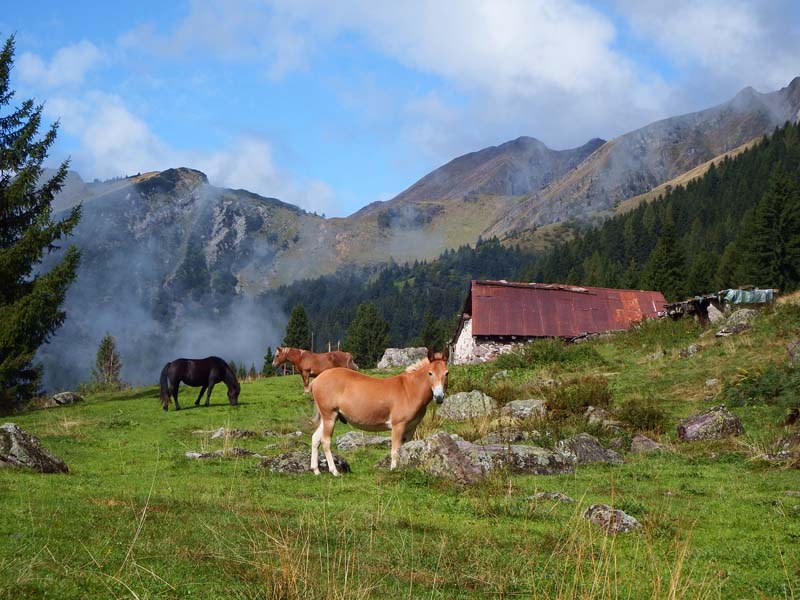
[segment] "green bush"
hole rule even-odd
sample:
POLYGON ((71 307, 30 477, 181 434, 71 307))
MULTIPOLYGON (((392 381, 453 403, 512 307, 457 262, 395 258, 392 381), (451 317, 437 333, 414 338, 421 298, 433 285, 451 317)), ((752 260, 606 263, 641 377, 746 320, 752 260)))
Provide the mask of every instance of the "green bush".
POLYGON ((763 405, 775 405, 788 408, 800 405, 800 368, 789 365, 782 365, 768 362, 765 366, 740 373, 740 378, 733 383, 727 382, 720 395, 725 403, 735 407, 763 405))
POLYGON ((544 339, 530 342, 525 344, 518 350, 499 356, 495 362, 499 369, 527 368, 555 364, 567 364, 571 365, 584 364, 596 365, 603 364, 603 359, 592 346, 585 344, 568 344, 559 339, 544 339))
POLYGON ((608 380, 600 376, 589 375, 564 382, 554 386, 546 386, 540 390, 546 399, 548 408, 553 418, 565 418, 571 415, 582 415, 588 406, 607 407, 611 404, 611 394, 608 387, 608 380))
POLYGON ((656 433, 662 433, 666 430, 667 424, 667 413, 660 407, 656 401, 651 398, 640 397, 636 397, 629 400, 623 405, 618 413, 621 419, 637 430, 658 432, 656 433))
POLYGON ((692 320, 687 318, 678 320, 666 319, 647 319, 628 331, 617 334, 614 338, 614 344, 621 348, 625 347, 635 350, 660 348, 665 349, 682 347, 696 341, 698 335, 703 331, 703 327, 692 320))

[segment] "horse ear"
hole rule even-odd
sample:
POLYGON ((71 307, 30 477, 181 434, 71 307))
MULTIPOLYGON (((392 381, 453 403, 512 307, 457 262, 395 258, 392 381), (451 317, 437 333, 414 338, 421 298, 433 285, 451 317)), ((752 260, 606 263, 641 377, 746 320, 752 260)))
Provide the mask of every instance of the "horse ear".
POLYGON ((449 347, 447 346, 446 345, 442 353, 443 360, 446 362, 448 362, 449 356, 449 347))
POLYGON ((427 351, 427 357, 429 362, 433 362, 435 358, 435 352, 432 348, 428 348, 427 351))

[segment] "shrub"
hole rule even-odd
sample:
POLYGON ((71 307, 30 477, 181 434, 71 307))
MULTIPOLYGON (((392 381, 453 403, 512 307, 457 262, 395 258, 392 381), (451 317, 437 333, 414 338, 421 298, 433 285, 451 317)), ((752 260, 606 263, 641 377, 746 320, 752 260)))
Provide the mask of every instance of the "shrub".
POLYGON ((541 388, 542 395, 546 398, 548 408, 554 418, 563 418, 572 415, 582 415, 588 406, 607 407, 611 402, 611 394, 608 387, 608 380, 600 376, 589 375, 575 379, 569 380, 558 385, 541 388))
POLYGON ((674 321, 670 319, 647 319, 628 331, 617 334, 614 338, 615 345, 622 348, 626 347, 635 350, 655 348, 660 348, 664 349, 681 347, 693 342, 704 328, 691 319, 680 319, 674 321))
POLYGON ((776 405, 788 408, 800 405, 800 368, 790 365, 782 365, 774 363, 769 363, 764 366, 747 371, 740 371, 740 377, 733 383, 727 382, 720 395, 727 404, 733 407, 763 405, 776 405))
POLYGON ((626 402, 619 411, 619 417, 637 430, 651 431, 659 433, 663 433, 666 429, 667 425, 667 414, 657 403, 654 399, 643 397, 634 397, 626 402))
POLYGON ((553 364, 589 364, 598 365, 603 363, 603 359, 592 346, 585 344, 568 344, 559 339, 545 339, 529 342, 512 352, 499 356, 494 363, 501 369, 528 368, 553 364))

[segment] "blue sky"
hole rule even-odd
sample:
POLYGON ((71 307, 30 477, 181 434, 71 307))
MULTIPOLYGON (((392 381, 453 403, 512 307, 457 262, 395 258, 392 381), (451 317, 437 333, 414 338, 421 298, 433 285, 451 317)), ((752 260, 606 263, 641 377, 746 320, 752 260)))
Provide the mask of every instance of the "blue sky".
POLYGON ((749 84, 761 92, 779 89, 800 73, 800 3, 790 0, 633 1, 595 2, 540 0, 361 2, 210 0, 202 2, 136 2, 122 8, 109 2, 15 2, 0 15, 0 34, 16 33, 17 50, 14 83, 19 98, 32 97, 45 101, 47 119, 61 119, 61 134, 51 156, 55 162, 67 156, 86 180, 179 166, 201 168, 215 185, 244 188, 331 215, 347 215, 371 201, 393 197, 427 172, 461 154, 530 134, 556 149, 578 146, 593 137, 611 138, 659 118, 700 109, 722 102, 749 84))

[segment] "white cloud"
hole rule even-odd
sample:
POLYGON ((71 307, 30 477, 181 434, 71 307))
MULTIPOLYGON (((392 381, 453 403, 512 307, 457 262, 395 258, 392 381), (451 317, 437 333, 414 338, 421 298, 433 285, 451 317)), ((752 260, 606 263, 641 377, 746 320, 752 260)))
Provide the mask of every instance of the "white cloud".
POLYGON ((722 88, 724 93, 750 85, 765 91, 771 91, 785 85, 794 77, 800 75, 800 11, 795 0, 777 0, 770 2, 757 2, 741 0, 707 0, 701 3, 690 0, 675 0, 666 4, 657 0, 617 0, 621 13, 625 15, 635 32, 643 38, 655 44, 661 53, 676 65, 686 78, 709 88, 722 88))
POLYGON ((65 132, 77 138, 81 144, 72 155, 72 166, 85 177, 101 179, 173 167, 186 166, 196 168, 206 173, 212 185, 244 189, 266 196, 276 197, 310 211, 324 212, 328 215, 338 214, 342 210, 337 206, 333 192, 325 183, 314 180, 299 180, 278 168, 273 159, 271 146, 266 140, 248 135, 234 140, 225 148, 209 153, 176 149, 156 136, 145 121, 129 111, 120 97, 92 90, 78 98, 54 97, 46 104, 47 118, 60 119, 65 132))
POLYGON ((613 21, 600 11, 577 0, 506 0, 502 2, 455 0, 364 3, 353 0, 332 3, 321 0, 276 0, 260 3, 247 0, 240 2, 194 2, 187 17, 164 37, 140 28, 123 39, 123 47, 145 47, 164 56, 188 56, 190 51, 221 60, 246 59, 259 62, 262 72, 278 76, 298 68, 307 68, 312 58, 330 44, 343 39, 360 41, 408 68, 439 78, 415 91, 419 96, 385 119, 399 118, 404 139, 419 141, 415 150, 438 161, 519 135, 534 135, 557 147, 579 144, 594 136, 616 134, 666 114, 666 87, 659 78, 641 73, 635 62, 614 48, 617 34, 613 21), (469 100, 450 106, 454 95, 469 100), (436 91, 450 89, 450 101, 436 91), (435 111, 430 98, 437 95, 439 106, 435 111), (447 115, 459 114, 460 127, 447 115), (423 145, 432 140, 435 148, 423 145))
POLYGON ((26 83, 37 87, 52 88, 81 84, 90 70, 106 62, 106 58, 96 46, 86 39, 75 44, 60 48, 53 56, 49 64, 39 56, 33 53, 27 52, 20 55, 16 62, 17 71, 21 79, 26 83))

